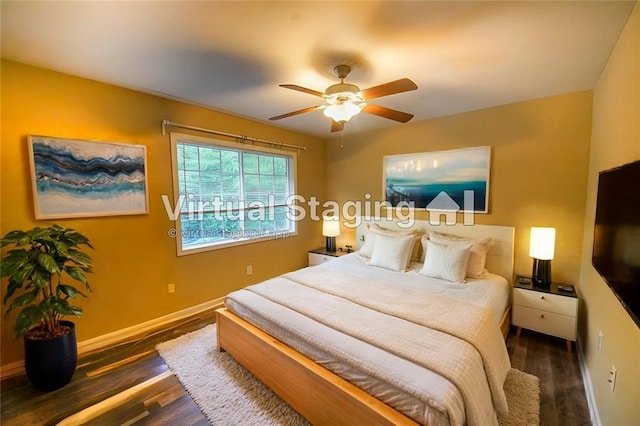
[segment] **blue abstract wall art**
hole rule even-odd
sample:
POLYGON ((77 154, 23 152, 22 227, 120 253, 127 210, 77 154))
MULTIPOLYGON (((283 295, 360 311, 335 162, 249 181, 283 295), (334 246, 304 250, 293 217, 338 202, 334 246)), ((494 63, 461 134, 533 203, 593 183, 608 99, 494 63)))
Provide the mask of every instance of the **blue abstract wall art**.
POLYGON ((136 145, 78 140, 38 136, 30 136, 28 142, 30 157, 36 219, 45 219, 79 217, 142 214, 148 213, 148 197, 146 155, 146 146, 136 145))
POLYGON ((431 211, 466 211, 478 213, 489 213, 489 183, 491 150, 489 146, 472 148, 388 156, 384 157, 384 173, 383 180, 385 200, 395 207, 402 202, 414 202, 414 209, 425 209, 431 211))

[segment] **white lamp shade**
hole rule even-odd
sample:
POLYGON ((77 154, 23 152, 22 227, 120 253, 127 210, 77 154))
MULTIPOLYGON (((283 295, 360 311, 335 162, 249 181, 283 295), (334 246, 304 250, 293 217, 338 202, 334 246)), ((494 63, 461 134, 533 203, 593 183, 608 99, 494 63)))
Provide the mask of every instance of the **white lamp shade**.
POLYGON ((546 260, 550 260, 554 258, 555 238, 556 228, 547 227, 531 227, 530 246, 529 256, 536 259, 546 260))
POLYGON ((340 235, 340 223, 337 217, 323 217, 323 224, 322 235, 328 237, 335 237, 340 235))
POLYGON ((350 120, 353 116, 357 114, 361 111, 360 107, 352 103, 347 101, 348 102, 337 103, 328 107, 323 111, 324 115, 332 119, 337 122, 346 122, 350 120))

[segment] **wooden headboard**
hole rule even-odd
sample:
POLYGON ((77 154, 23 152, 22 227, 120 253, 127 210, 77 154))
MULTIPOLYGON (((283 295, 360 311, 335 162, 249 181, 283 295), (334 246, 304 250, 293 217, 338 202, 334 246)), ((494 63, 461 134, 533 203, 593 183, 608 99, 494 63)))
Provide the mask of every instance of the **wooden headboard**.
POLYGON ((401 227, 397 219, 390 220, 385 218, 361 217, 359 225, 356 229, 356 249, 360 249, 364 242, 367 231, 371 223, 376 223, 387 229, 411 229, 423 234, 431 230, 446 234, 477 239, 488 237, 492 238, 487 257, 486 268, 491 272, 503 276, 511 283, 513 279, 514 259, 514 227, 510 226, 480 225, 482 224, 468 225, 459 224, 453 225, 432 225, 426 220, 413 220, 412 227, 401 227))

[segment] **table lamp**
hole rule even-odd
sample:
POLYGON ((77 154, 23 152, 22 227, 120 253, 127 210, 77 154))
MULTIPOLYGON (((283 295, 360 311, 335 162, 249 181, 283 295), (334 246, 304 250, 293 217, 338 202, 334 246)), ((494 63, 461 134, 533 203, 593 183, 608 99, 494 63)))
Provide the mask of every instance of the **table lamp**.
POLYGON ((332 216, 323 217, 323 226, 322 233, 326 238, 326 250, 329 252, 336 252, 336 236, 340 236, 340 223, 338 217, 332 216))
POLYGON ((529 254, 533 259, 532 282, 535 287, 549 288, 551 284, 551 261, 554 256, 555 236, 556 228, 544 227, 531 227, 530 248, 529 254))

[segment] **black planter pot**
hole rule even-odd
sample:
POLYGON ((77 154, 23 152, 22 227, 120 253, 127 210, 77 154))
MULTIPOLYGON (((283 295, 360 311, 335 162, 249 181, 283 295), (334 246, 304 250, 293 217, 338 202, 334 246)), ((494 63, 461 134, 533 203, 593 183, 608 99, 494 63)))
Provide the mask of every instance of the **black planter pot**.
POLYGON ((77 363, 77 344, 74 323, 67 321, 61 321, 61 323, 72 328, 68 334, 51 339, 39 340, 24 338, 25 360, 25 367, 27 375, 31 383, 37 388, 44 391, 52 391, 63 387, 70 382, 75 370, 77 363))

